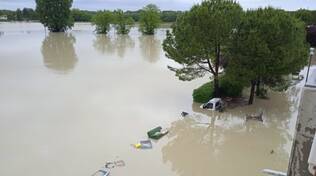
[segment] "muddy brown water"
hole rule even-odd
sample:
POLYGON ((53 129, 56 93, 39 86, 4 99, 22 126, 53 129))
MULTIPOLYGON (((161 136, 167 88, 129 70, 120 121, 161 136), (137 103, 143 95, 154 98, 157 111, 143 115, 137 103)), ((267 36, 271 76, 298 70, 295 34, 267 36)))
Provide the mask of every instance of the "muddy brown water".
POLYGON ((0 148, 0 175, 9 176, 28 175, 67 176, 71 175, 82 176, 90 175, 108 161, 124 160, 127 166, 111 170, 113 176, 131 175, 172 176, 207 176, 211 175, 222 176, 253 176, 262 175, 260 170, 267 168, 284 171, 287 167, 300 94, 300 85, 296 86, 284 93, 270 93, 270 100, 256 100, 256 105, 231 109, 224 113, 217 113, 201 110, 198 104, 192 103, 191 91, 205 82, 208 78, 187 82, 180 81, 167 69, 167 65, 177 65, 165 57, 161 47, 166 29, 160 28, 155 36, 142 36, 135 27, 128 36, 116 35, 112 30, 108 36, 94 34, 91 24, 78 23, 70 33, 49 34, 39 23, 0 23, 0 148), (170 133, 162 139, 153 143, 153 150, 136 150, 129 145, 146 138, 146 131, 159 125, 170 128, 170 133), (264 111, 264 122, 246 121, 244 115, 264 111), (184 119, 180 117, 181 111, 186 111, 202 121, 195 121, 190 118, 184 119))

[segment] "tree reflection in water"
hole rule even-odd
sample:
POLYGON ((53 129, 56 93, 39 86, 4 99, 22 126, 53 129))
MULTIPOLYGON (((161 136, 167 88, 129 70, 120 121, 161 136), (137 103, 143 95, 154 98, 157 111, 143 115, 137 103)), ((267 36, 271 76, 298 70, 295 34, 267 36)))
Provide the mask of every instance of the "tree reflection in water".
POLYGON ((78 60, 75 52, 74 45, 76 41, 75 37, 72 34, 68 33, 49 33, 49 34, 44 40, 42 43, 41 51, 43 56, 44 63, 46 67, 53 70, 63 74, 67 73, 72 70, 73 70, 78 60))
POLYGON ((160 40, 156 39, 154 35, 143 35, 139 37, 140 47, 142 53, 143 59, 151 63, 153 63, 157 62, 160 58, 160 51, 162 50, 161 45, 161 44, 160 40))
POLYGON ((292 101, 290 96, 297 94, 292 92, 289 97, 281 93, 273 93, 269 100, 258 100, 254 106, 249 106, 232 109, 224 113, 220 113, 201 110, 198 104, 193 104, 193 111, 198 114, 194 114, 208 119, 209 125, 200 125, 191 119, 180 120, 173 123, 168 136, 170 141, 162 149, 163 159, 165 163, 167 162, 171 163, 172 170, 181 176, 204 175, 219 175, 223 176, 234 175, 260 175, 261 169, 268 168, 285 171, 287 166, 289 154, 289 149, 291 141, 291 133, 288 129, 290 120, 294 118, 290 110, 296 100, 292 101), (259 111, 264 111, 264 123, 255 121, 246 121, 245 114, 258 112, 259 111))
POLYGON ((103 54, 110 54, 114 53, 115 49, 110 37, 106 35, 102 34, 98 34, 97 33, 96 38, 93 43, 94 48, 98 51, 103 54))
POLYGON ((121 58, 124 58, 127 49, 131 49, 135 47, 135 43, 133 39, 128 35, 124 35, 110 36, 112 37, 105 35, 101 34, 97 34, 99 35, 96 35, 96 38, 93 43, 94 48, 98 51, 103 54, 114 54, 116 51, 117 55, 121 58))

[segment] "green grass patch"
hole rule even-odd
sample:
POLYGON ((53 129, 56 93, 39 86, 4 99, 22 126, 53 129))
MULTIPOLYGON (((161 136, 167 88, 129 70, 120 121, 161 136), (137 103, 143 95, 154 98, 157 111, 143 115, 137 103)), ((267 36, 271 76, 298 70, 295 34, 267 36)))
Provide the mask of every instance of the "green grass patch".
MULTIPOLYGON (((222 97, 239 97, 243 94, 242 93, 244 87, 240 82, 231 80, 227 77, 224 76, 220 78, 220 93, 222 97)), ((214 94, 214 89, 213 82, 210 82, 206 83, 201 86, 193 91, 193 98, 194 102, 201 103, 205 103, 212 99, 214 94)))
POLYGON ((212 82, 207 82, 209 83, 206 83, 201 86, 193 91, 193 98, 194 102, 201 103, 205 103, 209 101, 209 100, 213 98, 214 91, 214 87, 212 82))

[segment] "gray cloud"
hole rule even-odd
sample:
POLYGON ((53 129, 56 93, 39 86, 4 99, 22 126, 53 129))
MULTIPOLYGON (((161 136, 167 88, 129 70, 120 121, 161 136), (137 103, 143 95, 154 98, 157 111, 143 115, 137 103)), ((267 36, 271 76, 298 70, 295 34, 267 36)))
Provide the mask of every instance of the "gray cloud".
MULTIPOLYGON (((194 4, 200 2, 199 0, 74 0, 73 8, 77 8, 91 10, 95 10, 108 9, 112 10, 118 8, 126 10, 137 10, 150 3, 154 3, 164 10, 188 10, 194 4)), ((301 8, 313 9, 314 11, 316 8, 316 0, 239 0, 239 1, 243 8, 247 9, 250 8, 255 8, 267 6, 271 6, 281 8, 288 10, 295 10, 301 8)), ((14 9, 26 7, 35 8, 35 0, 0 0, 0 9, 14 9)))

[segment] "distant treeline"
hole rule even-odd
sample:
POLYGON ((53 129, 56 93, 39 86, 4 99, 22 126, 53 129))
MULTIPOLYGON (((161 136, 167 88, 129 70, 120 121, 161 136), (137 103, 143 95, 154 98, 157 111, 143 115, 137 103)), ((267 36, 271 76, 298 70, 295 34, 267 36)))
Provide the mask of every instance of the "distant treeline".
MULTIPOLYGON (((17 11, 7 10, 0 10, 0 17, 2 16, 6 16, 7 20, 5 21, 37 21, 39 20, 37 12, 33 9, 29 8, 23 8, 22 10, 20 9, 15 10, 17 11)), ((75 22, 90 22, 92 18, 97 12, 98 11, 90 11, 86 10, 72 9, 72 16, 75 22)), ((175 22, 178 15, 182 13, 181 11, 161 11, 161 18, 162 22, 175 22)), ((134 19, 134 21, 138 22, 140 18, 140 14, 141 10, 137 10, 139 11, 126 11, 125 14, 126 14, 134 19)))
MULTIPOLYGON (((0 16, 0 20, 5 20, 1 17, 5 17, 8 19, 5 21, 35 21, 39 20, 38 15, 34 9, 28 8, 23 8, 22 10, 20 9, 15 10, 17 11, 7 10, 0 10, 0 16)), ((288 12, 299 18, 303 21, 308 25, 312 24, 316 24, 316 10, 311 10, 301 9, 296 11, 292 11, 288 12)), ((86 10, 72 9, 72 16, 75 22, 90 22, 92 18, 97 12, 98 11, 90 11, 86 10)), ((178 15, 179 15, 184 12, 182 11, 161 11, 161 15, 160 13, 162 23, 163 22, 175 22, 178 15)), ((138 11, 126 11, 125 14, 126 14, 134 19, 134 21, 138 22, 140 18, 140 14, 141 10, 136 10, 138 11)))

